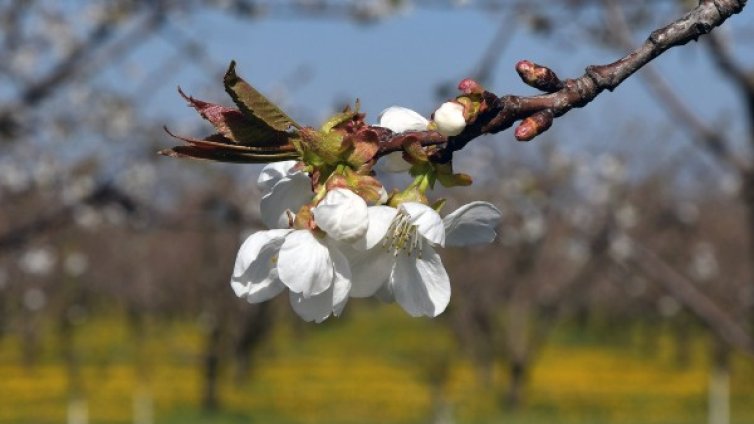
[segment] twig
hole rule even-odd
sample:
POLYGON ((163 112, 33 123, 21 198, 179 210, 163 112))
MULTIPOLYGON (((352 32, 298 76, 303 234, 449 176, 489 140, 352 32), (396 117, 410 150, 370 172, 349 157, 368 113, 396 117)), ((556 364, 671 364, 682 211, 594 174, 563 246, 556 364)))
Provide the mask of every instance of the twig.
MULTIPOLYGON (((433 155, 432 159, 440 163, 450 161, 454 152, 464 148, 466 144, 483 134, 493 134, 509 128, 517 121, 535 116, 539 113, 551 113, 553 117, 560 117, 572 109, 585 106, 605 90, 613 90, 639 69, 672 47, 683 45, 707 33, 724 22, 734 14, 741 12, 746 4, 746 0, 700 0, 699 5, 674 22, 651 33, 645 43, 624 57, 610 64, 588 66, 584 75, 578 78, 566 80, 562 89, 552 93, 527 97, 508 95, 499 97, 489 92, 484 93, 489 108, 482 113, 458 136, 447 138, 445 145, 433 155)), ((417 135, 422 144, 437 144, 438 140, 434 132, 424 132, 417 135)), ((380 148, 380 155, 401 150, 402 144, 388 141, 380 148)))
MULTIPOLYGON (((726 166, 732 166, 737 172, 742 173, 751 168, 751 164, 739 156, 730 152, 729 141, 722 132, 716 131, 695 113, 679 98, 659 71, 649 64, 643 70, 641 76, 650 87, 651 91, 672 117, 685 124, 680 127, 691 135, 690 136, 701 143, 703 148, 726 166)), ((613 29, 621 46, 627 49, 631 49, 631 33, 619 3, 614 0, 605 0, 609 23, 613 29)), ((709 40, 714 39, 714 34, 710 34, 709 40)))

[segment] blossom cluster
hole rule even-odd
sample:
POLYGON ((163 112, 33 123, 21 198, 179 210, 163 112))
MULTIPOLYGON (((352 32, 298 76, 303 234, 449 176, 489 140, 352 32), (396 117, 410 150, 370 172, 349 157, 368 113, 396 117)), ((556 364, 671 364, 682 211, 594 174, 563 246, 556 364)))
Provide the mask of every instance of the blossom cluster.
MULTIPOLYGON (((384 187, 379 187, 380 196, 370 203, 347 186, 329 189, 311 208, 306 208, 316 196, 310 178, 301 162, 285 161, 267 165, 260 174, 258 183, 264 194, 260 206, 263 222, 271 229, 251 234, 240 248, 231 280, 236 295, 252 303, 263 302, 287 290, 292 308, 306 321, 322 322, 331 315, 339 316, 349 299, 376 296, 384 300, 395 301, 411 315, 434 317, 443 312, 449 303, 451 290, 448 276, 436 248, 488 243, 494 239, 500 213, 492 204, 484 202, 469 203, 442 218, 436 210, 417 199, 392 205, 384 187), (296 212, 307 215, 305 225, 295 225, 300 216, 296 212)), ((397 132, 426 129, 429 122, 415 111, 393 106, 382 113, 378 126, 397 132)), ((392 155, 384 168, 396 171, 412 166, 397 155, 392 155)))
POLYGON ((202 139, 174 136, 188 144, 160 152, 168 156, 248 163, 267 163, 257 182, 263 192, 260 207, 262 221, 269 228, 249 236, 239 250, 230 283, 236 295, 252 303, 267 301, 287 290, 292 308, 306 321, 322 322, 332 315, 339 316, 350 297, 375 297, 396 302, 411 315, 435 317, 446 309, 450 299, 451 285, 437 248, 488 243, 494 239, 501 214, 493 205, 485 202, 472 202, 443 217, 439 215, 446 202, 441 199, 430 204, 427 193, 437 182, 446 187, 471 185, 471 177, 461 173, 453 173, 452 162, 436 160, 441 146, 422 144, 416 132, 434 132, 447 139, 458 135, 488 108, 482 87, 473 80, 464 80, 458 85, 463 94, 440 106, 429 120, 409 109, 395 106, 384 110, 375 126, 367 124, 358 104, 332 116, 318 129, 299 125, 235 73, 235 62, 231 64, 224 78, 225 88, 237 105, 237 109, 202 101, 179 92, 218 132, 202 139), (388 191, 377 177, 377 170, 388 172, 408 172, 414 179, 406 188, 388 191), (384 149, 387 142, 394 148, 384 149))

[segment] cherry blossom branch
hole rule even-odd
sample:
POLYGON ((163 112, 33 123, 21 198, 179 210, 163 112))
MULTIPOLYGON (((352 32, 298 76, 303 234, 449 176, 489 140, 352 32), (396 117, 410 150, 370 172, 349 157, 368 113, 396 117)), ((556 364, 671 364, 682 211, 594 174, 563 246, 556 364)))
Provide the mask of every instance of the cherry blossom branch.
MULTIPOLYGON (((485 91, 483 95, 487 108, 476 117, 459 135, 446 138, 444 145, 433 154, 432 160, 442 163, 449 162, 454 152, 462 149, 471 141, 484 134, 493 134, 509 128, 517 121, 524 120, 515 133, 519 140, 528 141, 548 129, 553 119, 562 116, 572 109, 585 106, 606 90, 611 91, 642 67, 672 47, 683 45, 709 32, 733 15, 742 11, 746 4, 746 0, 700 0, 699 5, 677 20, 664 27, 652 32, 643 44, 624 57, 610 64, 589 66, 581 77, 560 82, 551 70, 527 62, 520 62, 517 68, 526 82, 549 93, 530 97, 510 95, 500 96, 485 91), (544 84, 545 81, 528 81, 521 68, 522 64, 536 68, 537 72, 546 72, 553 84, 544 84)), ((379 156, 401 150, 406 134, 401 134, 384 141, 381 145, 379 156)), ((433 131, 413 133, 424 146, 442 144, 442 136, 433 131)))

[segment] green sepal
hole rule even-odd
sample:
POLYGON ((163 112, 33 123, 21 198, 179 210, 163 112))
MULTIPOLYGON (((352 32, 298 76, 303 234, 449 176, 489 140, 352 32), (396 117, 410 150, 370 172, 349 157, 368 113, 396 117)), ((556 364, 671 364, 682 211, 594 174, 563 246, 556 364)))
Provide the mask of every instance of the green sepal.
POLYGON ((467 186, 472 184, 472 179, 469 175, 461 173, 453 173, 452 162, 441 164, 433 164, 436 178, 444 187, 448 187, 467 186))
POLYGON ((445 205, 447 201, 447 199, 445 198, 441 198, 432 203, 431 208, 437 212, 440 213, 442 209, 445 205))

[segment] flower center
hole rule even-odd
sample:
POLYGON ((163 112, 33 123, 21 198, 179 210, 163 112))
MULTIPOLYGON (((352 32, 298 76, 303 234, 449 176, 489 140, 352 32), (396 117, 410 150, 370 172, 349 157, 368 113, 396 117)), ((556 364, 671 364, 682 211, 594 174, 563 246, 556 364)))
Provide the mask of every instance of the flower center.
POLYGON ((399 210, 398 213, 391 223, 387 231, 387 235, 383 241, 383 246, 393 253, 396 257, 402 250, 409 256, 418 251, 417 257, 422 257, 422 241, 423 237, 418 233, 416 225, 411 224, 409 215, 403 211, 399 210))

